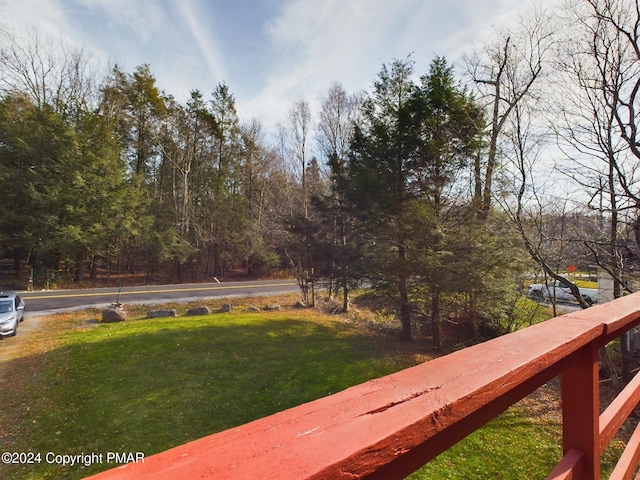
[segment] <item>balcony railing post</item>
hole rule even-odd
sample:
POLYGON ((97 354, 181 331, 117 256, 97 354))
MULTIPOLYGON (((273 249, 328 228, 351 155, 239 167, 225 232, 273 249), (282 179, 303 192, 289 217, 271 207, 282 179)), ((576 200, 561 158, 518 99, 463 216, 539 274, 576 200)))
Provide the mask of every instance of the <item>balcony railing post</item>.
POLYGON ((575 353, 572 362, 562 375, 563 446, 563 454, 567 454, 572 449, 582 452, 584 456, 584 472, 575 472, 580 476, 576 478, 587 480, 600 480, 600 458, 598 446, 599 422, 599 381, 598 347, 592 342, 575 353))

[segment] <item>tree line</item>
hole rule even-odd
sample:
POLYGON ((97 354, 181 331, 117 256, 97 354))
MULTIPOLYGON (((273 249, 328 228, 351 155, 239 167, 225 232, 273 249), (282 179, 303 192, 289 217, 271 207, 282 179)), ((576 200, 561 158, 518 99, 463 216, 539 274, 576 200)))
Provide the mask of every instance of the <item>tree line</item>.
POLYGON ((636 122, 640 61, 636 8, 625 0, 580 0, 556 13, 530 10, 519 21, 495 32, 494 40, 465 56, 460 76, 445 57, 437 57, 421 72, 411 57, 384 63, 370 90, 351 95, 338 83, 329 86, 314 113, 305 99, 295 102, 274 134, 267 134, 259 120, 238 118, 234 93, 222 82, 208 96, 195 89, 184 104, 159 89, 149 64, 128 73, 115 66, 105 74, 96 73, 84 52, 44 46, 35 36, 21 38, 4 32, 0 55, 0 255, 33 268, 35 284, 44 285, 65 270, 78 282, 106 269, 112 277, 141 269, 147 280, 205 281, 239 268, 258 278, 286 270, 297 277, 304 302, 313 304, 318 286, 341 298, 344 310, 349 308, 349 290, 365 284, 393 300, 405 340, 424 328, 440 348, 443 322, 463 320, 476 335, 482 328, 512 324, 525 275, 537 272, 577 289, 563 272, 567 262, 602 266, 616 279, 616 296, 631 287, 622 275, 634 262, 640 230, 636 168, 639 160, 636 122))

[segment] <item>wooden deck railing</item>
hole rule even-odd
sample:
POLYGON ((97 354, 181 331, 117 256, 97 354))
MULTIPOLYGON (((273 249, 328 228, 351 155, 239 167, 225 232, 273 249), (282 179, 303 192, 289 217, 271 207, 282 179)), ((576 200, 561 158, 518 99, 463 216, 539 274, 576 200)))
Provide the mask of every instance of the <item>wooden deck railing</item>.
MULTIPOLYGON (((637 376, 616 400, 600 415, 599 400, 598 349, 640 323, 640 294, 634 294, 615 301, 563 316, 384 377, 369 381, 346 390, 186 444, 146 458, 144 463, 129 464, 92 476, 92 480, 145 479, 346 479, 363 478, 396 479, 405 477, 504 411, 513 404, 558 375, 562 375, 563 457, 547 479, 600 479, 600 455, 640 400, 640 380, 637 376)), ((640 431, 635 431, 611 477, 616 480, 631 478, 640 458, 640 431)))

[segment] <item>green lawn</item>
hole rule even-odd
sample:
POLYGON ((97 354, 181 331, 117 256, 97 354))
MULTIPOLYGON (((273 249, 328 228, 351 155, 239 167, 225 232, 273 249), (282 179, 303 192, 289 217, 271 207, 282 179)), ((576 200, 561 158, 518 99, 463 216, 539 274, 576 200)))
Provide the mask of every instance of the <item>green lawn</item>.
MULTIPOLYGON (((27 409, 18 407, 15 415, 17 438, 9 450, 73 454, 82 452, 141 451, 147 455, 336 392, 354 384, 413 365, 412 356, 383 351, 388 338, 365 334, 346 323, 306 312, 273 312, 143 320, 74 329, 63 334, 63 340, 53 350, 17 362, 11 369, 23 370, 27 362, 34 374, 23 380, 23 392, 2 392, 4 405, 29 405, 27 409)), ((40 464, 0 473, 0 478, 78 478, 100 469, 64 468, 40 464)))
POLYGON ((561 449, 557 441, 559 433, 558 425, 550 424, 544 425, 532 424, 522 411, 511 409, 504 414, 435 459, 422 469, 408 478, 412 480, 445 479, 449 480, 486 479, 513 479, 544 480, 561 456, 561 449))
MULTIPOLYGON (((75 314, 56 322, 56 316, 33 338, 29 354, 11 362, 7 374, 13 388, 0 391, 3 451, 25 451, 62 454, 118 452, 143 452, 148 455, 343 389, 347 387, 415 364, 418 358, 416 345, 402 344, 389 335, 377 334, 335 318, 306 311, 216 314, 210 316, 128 321, 120 324, 90 326, 75 314)), ((532 423, 517 407, 438 458, 412 479, 526 478, 544 478, 559 457, 558 425, 542 426, 532 423)), ((25 479, 75 479, 105 469, 105 465, 63 467, 45 463, 0 469, 0 478, 25 479)))

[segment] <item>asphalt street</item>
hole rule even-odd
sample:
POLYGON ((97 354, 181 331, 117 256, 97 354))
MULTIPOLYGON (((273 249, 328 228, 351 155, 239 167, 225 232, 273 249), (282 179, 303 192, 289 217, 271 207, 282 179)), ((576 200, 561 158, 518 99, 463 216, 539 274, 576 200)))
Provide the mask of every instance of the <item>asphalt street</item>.
POLYGON ((296 280, 272 280, 270 281, 258 281, 165 285, 125 287, 118 287, 91 289, 35 291, 26 291, 21 293, 26 302, 27 312, 39 312, 82 309, 89 307, 102 308, 118 301, 125 304, 158 304, 168 302, 185 302, 212 299, 218 297, 235 297, 273 295, 298 291, 296 280))

